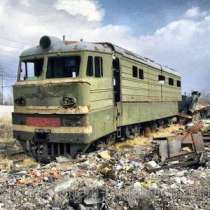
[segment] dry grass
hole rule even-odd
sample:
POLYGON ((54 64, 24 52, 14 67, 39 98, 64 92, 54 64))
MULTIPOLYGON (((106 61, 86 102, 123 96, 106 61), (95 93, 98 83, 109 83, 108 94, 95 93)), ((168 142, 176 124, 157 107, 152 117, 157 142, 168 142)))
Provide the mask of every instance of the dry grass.
POLYGON ((175 135, 175 133, 181 129, 184 129, 184 126, 176 124, 177 125, 172 125, 166 128, 162 128, 155 132, 150 132, 148 135, 147 133, 148 137, 141 136, 135 137, 137 138, 127 140, 123 142, 118 143, 113 146, 116 149, 121 149, 132 148, 136 146, 143 146, 141 147, 150 146, 151 144, 152 137, 153 138, 162 137, 166 137, 175 135))
POLYGON ((1 143, 10 142, 14 142, 12 131, 12 125, 10 124, 0 124, 0 141, 1 143))
POLYGON ((1 170, 6 171, 10 171, 12 169, 13 161, 8 159, 9 158, 7 158, 3 156, 1 156, 0 159, 0 170, 3 171, 1 170))
POLYGON ((17 157, 14 157, 0 156, 0 170, 7 171, 20 171, 25 170, 31 168, 36 168, 39 164, 33 159, 27 156, 27 155, 22 154, 17 157))
POLYGON ((114 145, 114 148, 118 149, 131 148, 137 146, 149 146, 151 143, 150 139, 146 137, 140 136, 141 137, 137 137, 133 139, 126 140, 125 142, 121 142, 114 145))
POLYGON ((182 125, 177 124, 173 124, 166 128, 162 128, 157 131, 159 132, 154 132, 149 135, 152 135, 150 136, 154 138, 165 137, 174 136, 176 132, 180 130, 181 129, 182 129, 186 128, 182 125))
POLYGON ((1 143, 12 142, 14 141, 12 137, 12 118, 13 106, 4 106, 0 105, 0 141, 1 143))

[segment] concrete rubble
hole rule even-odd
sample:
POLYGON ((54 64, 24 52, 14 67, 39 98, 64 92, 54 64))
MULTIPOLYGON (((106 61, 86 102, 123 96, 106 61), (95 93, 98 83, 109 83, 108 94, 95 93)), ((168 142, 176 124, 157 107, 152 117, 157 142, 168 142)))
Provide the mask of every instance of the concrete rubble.
MULTIPOLYGON (((161 159, 157 155, 158 151, 156 147, 149 139, 138 138, 114 145, 89 154, 80 155, 77 159, 73 159, 66 157, 58 157, 56 161, 42 166, 36 164, 31 168, 15 170, 2 169, 0 172, 0 209, 11 210, 36 210, 34 209, 52 210, 65 209, 86 210, 103 209, 122 210, 130 209, 134 210, 143 209, 153 209, 157 210, 166 209, 176 210, 181 209, 209 209, 210 203, 210 162, 200 165, 195 165, 188 167, 163 168, 161 159)), ((181 131, 179 129, 175 133, 181 131)))

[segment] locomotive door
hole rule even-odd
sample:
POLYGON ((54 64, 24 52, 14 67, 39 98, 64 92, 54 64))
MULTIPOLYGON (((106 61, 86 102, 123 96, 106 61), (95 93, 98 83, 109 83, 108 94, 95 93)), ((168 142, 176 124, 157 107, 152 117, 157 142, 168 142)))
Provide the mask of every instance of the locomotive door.
POLYGON ((121 124, 121 94, 121 90, 120 73, 120 65, 119 58, 115 58, 114 60, 113 58, 113 64, 112 62, 113 68, 113 84, 114 96, 115 118, 116 127, 120 126, 121 124))

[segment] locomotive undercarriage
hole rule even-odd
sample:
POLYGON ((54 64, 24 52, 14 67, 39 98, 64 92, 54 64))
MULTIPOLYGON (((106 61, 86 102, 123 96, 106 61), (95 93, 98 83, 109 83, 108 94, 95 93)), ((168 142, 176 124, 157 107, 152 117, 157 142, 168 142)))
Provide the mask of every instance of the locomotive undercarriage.
MULTIPOLYGON (((87 144, 78 144, 67 141, 67 139, 71 139, 71 136, 77 136, 78 134, 73 135, 63 134, 58 135, 53 137, 53 141, 50 141, 50 136, 52 137, 53 134, 47 133, 36 133, 35 135, 31 133, 31 139, 27 141, 19 141, 22 145, 26 152, 38 161, 45 163, 49 162, 59 156, 65 156, 75 158, 79 154, 83 153, 97 150, 99 148, 116 143, 117 142, 125 140, 134 138, 140 135, 144 135, 147 136, 151 131, 155 131, 160 127, 166 126, 171 123, 174 123, 174 117, 169 117, 171 118, 166 118, 155 121, 130 125, 128 126, 119 127, 117 131, 87 144), (66 139, 66 141, 60 141, 60 139, 66 139)), ((85 136, 80 135, 80 139, 85 136)))
POLYGON ((29 133, 23 132, 14 132, 14 134, 15 138, 19 140, 19 141, 26 153, 27 153, 37 160, 41 162, 48 162, 58 156, 69 156, 74 157, 79 153, 85 152, 89 146, 89 144, 80 144, 74 143, 77 139, 78 143, 79 141, 83 141, 84 138, 85 140, 85 134, 55 134, 44 132, 29 133))

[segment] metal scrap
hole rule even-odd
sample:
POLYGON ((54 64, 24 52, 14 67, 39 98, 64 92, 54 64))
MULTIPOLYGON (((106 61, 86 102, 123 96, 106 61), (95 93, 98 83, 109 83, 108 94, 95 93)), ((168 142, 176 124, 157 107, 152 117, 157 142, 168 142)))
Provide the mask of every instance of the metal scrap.
MULTIPOLYGON (((205 150, 205 146, 202 133, 201 132, 203 125, 200 121, 196 124, 192 124, 183 134, 178 133, 175 136, 171 137, 154 138, 153 140, 158 146, 159 150, 158 150, 162 168, 180 167, 193 165, 198 164, 204 164, 206 160, 205 157, 206 157, 205 150)), ((151 170, 159 170, 155 168, 154 168, 151 170)))

